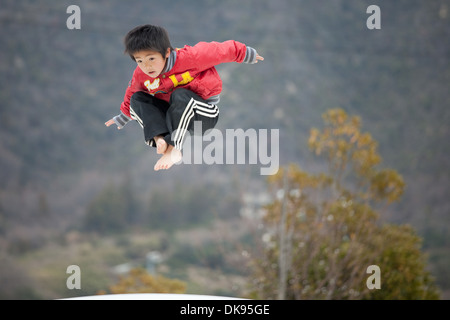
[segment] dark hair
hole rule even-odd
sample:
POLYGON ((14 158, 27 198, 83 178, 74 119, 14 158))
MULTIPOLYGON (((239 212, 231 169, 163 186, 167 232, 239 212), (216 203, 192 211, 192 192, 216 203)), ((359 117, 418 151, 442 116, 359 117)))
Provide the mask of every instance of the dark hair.
POLYGON ((146 50, 150 50, 158 52, 164 57, 166 54, 168 48, 173 49, 170 42, 168 32, 164 28, 147 24, 135 27, 135 28, 128 32, 124 39, 125 51, 123 52, 129 54, 132 60, 135 60, 133 55, 139 51, 146 50))

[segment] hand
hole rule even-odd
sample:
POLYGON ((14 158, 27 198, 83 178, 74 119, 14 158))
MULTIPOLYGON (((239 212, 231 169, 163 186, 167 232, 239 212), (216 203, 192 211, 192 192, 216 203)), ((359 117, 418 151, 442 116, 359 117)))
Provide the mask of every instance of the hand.
POLYGON ((264 61, 264 57, 263 57, 258 54, 256 55, 256 59, 255 63, 258 63, 258 61, 264 61))
MULTIPOLYGON (((106 126, 108 127, 116 123, 115 122, 113 119, 111 119, 106 122, 105 123, 106 126)), ((116 128, 120 130, 121 128, 122 127, 118 127, 116 128)))

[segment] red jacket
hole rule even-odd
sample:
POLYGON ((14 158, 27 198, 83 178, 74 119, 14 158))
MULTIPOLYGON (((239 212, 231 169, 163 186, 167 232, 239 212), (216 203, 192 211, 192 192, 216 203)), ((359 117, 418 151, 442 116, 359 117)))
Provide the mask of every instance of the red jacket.
MULTIPOLYGON (((129 109, 131 96, 138 91, 144 91, 149 93, 162 100, 169 101, 171 94, 175 88, 182 87, 191 90, 206 100, 211 97, 218 95, 222 90, 222 82, 215 66, 222 63, 233 62, 243 63, 246 59, 247 48, 245 44, 233 40, 229 40, 221 43, 215 42, 201 42, 194 46, 186 46, 181 49, 177 49, 175 62, 172 68, 165 72, 163 71, 157 78, 152 78, 141 71, 140 67, 136 67, 120 108, 122 113, 131 118, 129 109)), ((251 63, 254 61, 247 61, 251 63)))

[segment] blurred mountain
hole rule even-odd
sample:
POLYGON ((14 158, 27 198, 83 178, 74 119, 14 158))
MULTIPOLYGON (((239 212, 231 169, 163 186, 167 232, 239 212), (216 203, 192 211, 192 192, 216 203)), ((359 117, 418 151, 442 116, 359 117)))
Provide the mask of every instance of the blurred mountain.
MULTIPOLYGON (((89 209, 108 186, 132 183, 135 198, 146 207, 159 197, 166 197, 169 202, 183 192, 183 185, 205 194, 208 186, 217 193, 206 193, 217 205, 220 217, 238 215, 240 191, 259 192, 265 190, 265 177, 259 175, 259 167, 254 165, 178 165, 167 172, 154 172, 152 168, 158 156, 144 144, 141 128, 135 123, 128 124, 122 131, 104 127, 104 122, 116 115, 135 65, 123 52, 122 37, 135 25, 148 23, 162 25, 169 31, 173 46, 193 45, 200 41, 222 41, 233 39, 254 47, 266 60, 256 65, 225 64, 217 67, 224 81, 219 128, 263 128, 280 130, 280 166, 296 161, 303 169, 315 171, 323 164, 308 151, 307 140, 310 128, 322 126, 321 114, 328 109, 338 107, 362 118, 364 130, 370 132, 378 142, 384 166, 394 168, 405 178, 407 189, 402 201, 383 217, 389 221, 412 224, 424 238, 424 247, 430 254, 430 266, 442 288, 449 291, 450 201, 448 196, 450 164, 449 134, 450 112, 450 67, 450 4, 444 0, 421 1, 417 0, 378 1, 381 9, 381 30, 368 30, 366 8, 377 1, 343 0, 216 1, 206 0, 184 1, 122 1, 116 0, 76 1, 81 10, 81 30, 68 30, 66 25, 68 1, 2 0, 0 12, 0 155, 0 246, 3 256, 25 252, 44 245, 56 235, 82 227, 89 209)), ((179 208, 194 201, 184 200, 172 206, 179 208)), ((212 211, 211 204, 200 206, 212 211)))

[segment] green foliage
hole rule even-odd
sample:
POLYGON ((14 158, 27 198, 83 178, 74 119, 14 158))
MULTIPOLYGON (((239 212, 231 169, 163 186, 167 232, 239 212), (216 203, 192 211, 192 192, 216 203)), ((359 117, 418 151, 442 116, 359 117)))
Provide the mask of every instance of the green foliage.
POLYGON ((361 133, 359 118, 349 117, 342 109, 329 110, 324 116, 325 128, 321 131, 313 128, 309 142, 312 151, 319 155, 327 155, 328 173, 310 174, 293 165, 268 179, 270 188, 279 195, 266 209, 264 220, 266 228, 265 242, 260 259, 253 260, 252 297, 262 299, 284 298, 289 299, 435 299, 439 297, 436 287, 426 268, 425 259, 420 250, 420 239, 411 227, 394 225, 380 225, 378 212, 374 208, 376 204, 398 200, 403 191, 404 183, 402 177, 392 169, 380 169, 381 158, 377 151, 377 144, 368 133, 361 133), (366 285, 366 268, 371 265, 377 265, 381 268, 382 289, 369 289, 366 285))
POLYGON ((222 218, 230 218, 234 217, 238 214, 237 199, 230 199, 224 208, 218 207, 223 201, 223 187, 214 184, 201 186, 192 185, 187 187, 186 185, 176 185, 173 190, 161 189, 156 190, 151 193, 147 204, 148 212, 147 222, 149 227, 156 229, 162 228, 171 230, 183 227, 187 227, 205 224, 219 217, 219 212, 225 213, 222 218))
MULTIPOLYGON (((170 279, 160 275, 156 276, 151 275, 144 269, 140 268, 136 268, 131 270, 127 276, 121 277, 117 284, 110 286, 109 289, 110 293, 114 294, 137 293, 164 293, 183 294, 186 290, 186 284, 179 280, 170 279)), ((99 293, 105 293, 104 291, 99 293)))
POLYGON ((309 140, 309 146, 316 155, 326 154, 330 173, 338 191, 340 191, 347 180, 352 180, 355 195, 362 200, 374 200, 375 202, 386 201, 390 203, 399 199, 403 193, 405 185, 403 179, 396 171, 389 169, 380 169, 377 167, 382 161, 377 149, 378 145, 369 133, 361 133, 361 122, 360 118, 355 116, 349 117, 343 109, 331 109, 323 115, 324 121, 326 126, 322 132, 315 128, 311 130, 311 134, 309 140))
POLYGON ((127 179, 118 187, 113 184, 109 184, 91 201, 87 207, 87 211, 83 221, 83 228, 88 231, 107 232, 116 232, 125 230, 128 227, 134 222, 138 213, 139 202, 133 193, 132 187, 128 179, 127 179))
POLYGON ((427 300, 434 299, 439 299, 439 293, 436 287, 434 280, 427 271, 426 257, 421 251, 421 246, 422 240, 411 226, 405 225, 400 226, 392 225, 385 225, 380 228, 377 236, 380 245, 383 249, 379 255, 377 263, 382 271, 382 290, 371 290, 367 296, 368 299, 401 299, 412 300, 423 299, 427 300))
POLYGON ((225 260, 224 254, 218 248, 217 243, 205 243, 200 247, 196 247, 191 245, 187 243, 182 243, 173 254, 170 263, 174 268, 181 266, 192 265, 196 265, 208 268, 214 269, 218 269, 222 268, 226 265, 225 260))

